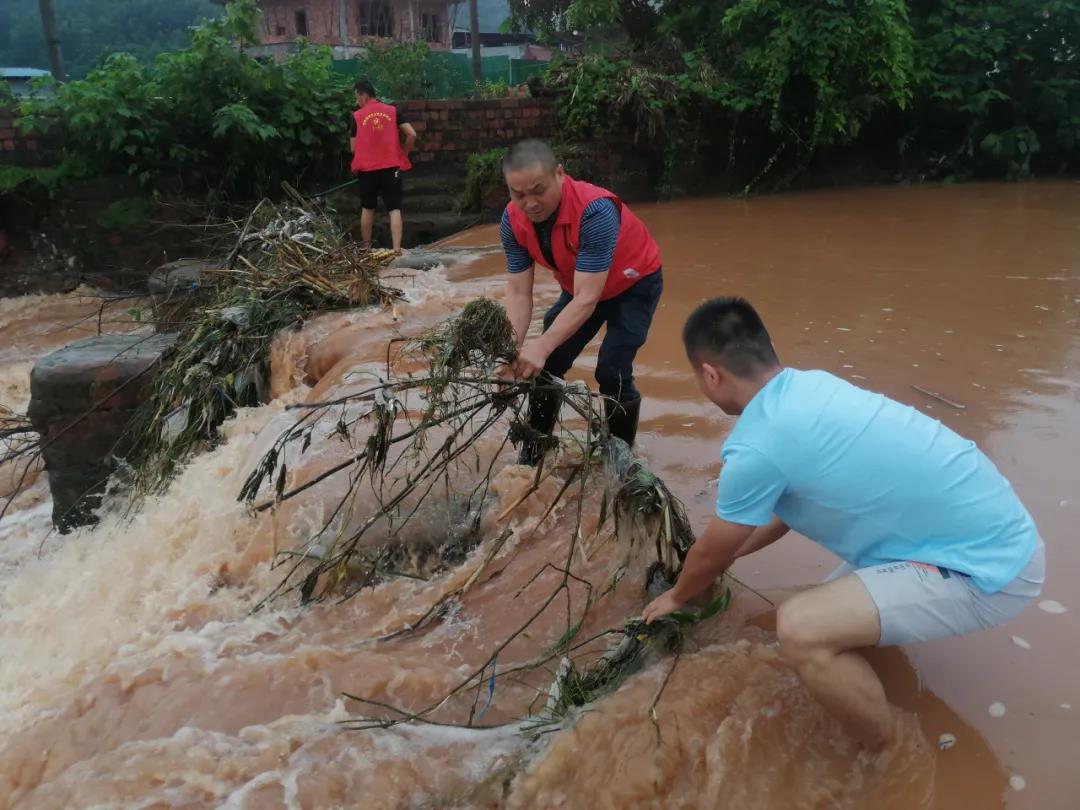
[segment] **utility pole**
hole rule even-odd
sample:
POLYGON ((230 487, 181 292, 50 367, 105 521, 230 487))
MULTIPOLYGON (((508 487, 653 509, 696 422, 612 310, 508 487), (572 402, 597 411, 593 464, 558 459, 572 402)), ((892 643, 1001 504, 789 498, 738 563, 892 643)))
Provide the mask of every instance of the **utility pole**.
POLYGON ((61 48, 61 42, 58 35, 54 10, 52 0, 39 0, 39 6, 43 33, 49 56, 51 71, 56 81, 60 82, 64 81, 66 77, 61 48))
POLYGON ((474 79, 477 83, 483 79, 481 57, 478 6, 477 0, 469 0, 470 24, 470 40, 472 52, 472 63, 474 79))
POLYGON ((347 7, 346 0, 338 0, 339 32, 340 34, 341 46, 349 46, 348 26, 347 7))

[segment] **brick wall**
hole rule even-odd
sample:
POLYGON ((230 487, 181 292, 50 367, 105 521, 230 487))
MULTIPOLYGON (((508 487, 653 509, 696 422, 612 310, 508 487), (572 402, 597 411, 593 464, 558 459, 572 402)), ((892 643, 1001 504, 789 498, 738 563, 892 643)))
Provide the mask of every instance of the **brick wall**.
POLYGON ((0 106, 0 164, 13 165, 11 164, 23 165, 35 163, 39 160, 39 150, 43 147, 37 138, 24 136, 16 125, 17 111, 0 106))
POLYGON ((508 145, 517 140, 530 137, 549 139, 556 135, 557 121, 553 99, 512 98, 495 100, 402 101, 397 106, 413 125, 418 135, 417 151, 411 156, 415 165, 432 164, 443 165, 462 162, 470 153, 508 145))

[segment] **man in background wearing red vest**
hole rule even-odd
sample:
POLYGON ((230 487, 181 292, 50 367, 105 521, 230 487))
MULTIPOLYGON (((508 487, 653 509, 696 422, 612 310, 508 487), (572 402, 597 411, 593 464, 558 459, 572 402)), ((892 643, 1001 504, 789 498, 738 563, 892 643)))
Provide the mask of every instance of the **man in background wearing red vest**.
POLYGON ((354 86, 358 108, 353 114, 350 127, 350 146, 353 152, 351 171, 357 175, 362 208, 361 221, 362 240, 371 243, 375 211, 380 196, 389 213, 393 248, 397 254, 401 252, 403 225, 401 208, 403 195, 401 172, 412 168, 408 155, 415 145, 417 134, 412 126, 394 106, 378 101, 372 84, 366 80, 358 80, 354 86), (400 144, 399 132, 405 136, 405 145, 400 144))
MULTIPOLYGON (((633 360, 646 339, 663 287, 659 247, 643 223, 612 192, 569 177, 546 143, 527 139, 510 148, 502 166, 511 197, 501 221, 501 239, 509 271, 506 305, 520 352, 510 371, 515 379, 528 379, 542 373, 545 379, 562 378, 604 324, 607 331, 599 349, 595 376, 605 400, 605 413, 611 434, 633 444, 637 429, 641 396, 633 381, 633 360), (551 270, 563 291, 544 318, 542 336, 525 339, 532 319, 534 270, 536 262, 551 270)), ((529 424, 539 435, 550 435, 557 418, 560 398, 556 392, 537 390, 529 398, 529 424)), ((537 464, 546 442, 536 439, 523 442, 520 463, 537 464)))

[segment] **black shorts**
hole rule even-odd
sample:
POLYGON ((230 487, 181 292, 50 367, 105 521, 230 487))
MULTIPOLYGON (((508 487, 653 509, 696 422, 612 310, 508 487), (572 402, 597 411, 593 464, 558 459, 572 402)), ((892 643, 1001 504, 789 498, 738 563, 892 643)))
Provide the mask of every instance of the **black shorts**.
POLYGON ((403 188, 400 168, 387 168, 378 170, 358 173, 358 187, 362 209, 373 210, 377 208, 378 199, 381 197, 387 211, 400 210, 402 206, 403 194, 403 188))

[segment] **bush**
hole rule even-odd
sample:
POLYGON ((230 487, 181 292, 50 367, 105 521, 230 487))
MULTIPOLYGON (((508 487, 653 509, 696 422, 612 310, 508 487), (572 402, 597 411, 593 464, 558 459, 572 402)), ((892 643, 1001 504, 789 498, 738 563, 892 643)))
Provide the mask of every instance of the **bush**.
POLYGON ((508 151, 504 148, 496 148, 468 155, 467 164, 467 172, 462 191, 458 201, 459 210, 463 212, 486 213, 487 203, 497 190, 505 187, 502 175, 502 161, 508 151))
POLYGON ((595 27, 620 23, 623 33, 598 46, 604 51, 554 68, 549 81, 561 91, 561 116, 569 137, 630 132, 666 166, 701 142, 728 157, 727 169, 757 185, 767 174, 772 187, 782 187, 811 164, 825 146, 831 158, 852 147, 870 154, 883 171, 918 177, 990 176, 1020 178, 1039 172, 1059 173, 1080 171, 1080 2, 1076 0, 1002 0, 978 3, 956 0, 671 0, 659 4, 628 0, 510 0, 514 18, 540 26, 563 23, 571 17, 595 27))
POLYGON ((924 0, 913 7, 912 20, 917 46, 915 104, 902 122, 904 126, 900 144, 909 165, 931 176, 1006 176, 1020 180, 1035 171, 1072 172, 1080 170, 1080 74, 1077 48, 1080 41, 1080 3, 1075 0, 1016 0, 975 5, 955 0, 924 0))
POLYGON ((48 198, 54 198, 71 178, 73 173, 69 164, 56 167, 34 167, 0 166, 0 196, 18 193, 35 195, 44 193, 48 198))
POLYGON ((84 79, 57 86, 53 96, 22 101, 23 125, 32 129, 61 128, 68 157, 94 174, 130 174, 146 186, 167 186, 230 197, 258 196, 278 188, 282 179, 295 182, 327 158, 344 155, 352 94, 346 81, 332 72, 329 48, 304 47, 280 63, 258 61, 236 46, 236 39, 250 42, 258 12, 253 0, 240 0, 229 5, 224 18, 206 23, 193 31, 189 48, 159 56, 152 65, 144 65, 128 54, 114 54, 84 79))
POLYGON ((371 81, 380 95, 392 99, 422 99, 447 95, 453 82, 452 72, 444 54, 432 52, 424 42, 408 43, 383 43, 370 45, 364 55, 357 58, 361 73, 371 81))
MULTIPOLYGON (((502 147, 471 154, 467 160, 467 171, 463 188, 458 200, 459 211, 486 214, 493 214, 501 210, 507 200, 507 190, 502 171, 502 161, 508 149, 502 147)), ((578 179, 590 181, 594 179, 590 177, 591 156, 581 153, 576 146, 552 142, 551 147, 568 174, 578 179)))

